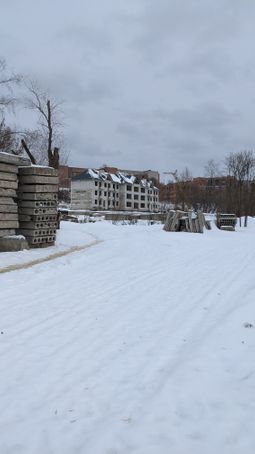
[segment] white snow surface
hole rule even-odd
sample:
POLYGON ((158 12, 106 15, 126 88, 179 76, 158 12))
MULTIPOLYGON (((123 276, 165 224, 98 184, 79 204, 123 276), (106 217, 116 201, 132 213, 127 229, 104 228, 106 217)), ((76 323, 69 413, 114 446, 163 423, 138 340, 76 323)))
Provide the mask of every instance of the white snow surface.
MULTIPOLYGON (((62 223, 57 245, 53 250, 89 243, 97 239, 104 240, 100 244, 27 269, 0 274, 0 354, 1 362, 0 385, 0 454, 11 454, 253 454, 255 442, 254 422, 255 402, 255 315, 254 247, 255 224, 251 219, 249 227, 232 232, 214 230, 199 234, 163 232, 161 225, 115 225, 105 222, 82 224, 62 223)), ((49 254, 49 248, 21 253, 0 254, 0 267, 23 262, 49 254)))

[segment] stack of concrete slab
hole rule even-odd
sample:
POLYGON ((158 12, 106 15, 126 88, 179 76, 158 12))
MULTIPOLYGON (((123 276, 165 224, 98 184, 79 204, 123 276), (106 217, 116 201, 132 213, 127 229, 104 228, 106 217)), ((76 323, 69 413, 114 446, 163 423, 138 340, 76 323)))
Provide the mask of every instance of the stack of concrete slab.
POLYGON ((203 213, 199 211, 196 213, 191 210, 187 212, 179 210, 169 210, 164 227, 164 231, 177 232, 182 231, 196 233, 203 233, 204 226, 205 227, 210 230, 210 224, 206 223, 205 218, 203 213))
POLYGON ((18 215, 17 198, 18 176, 18 167, 24 165, 28 166, 31 163, 28 159, 6 153, 0 151, 0 238, 16 234, 16 230, 19 226, 18 215))
POLYGON ((30 247, 36 247, 49 246, 54 244, 56 236, 57 222, 58 177, 58 171, 50 167, 32 166, 19 168, 18 202, 19 222, 20 224, 19 233, 26 237, 30 247))

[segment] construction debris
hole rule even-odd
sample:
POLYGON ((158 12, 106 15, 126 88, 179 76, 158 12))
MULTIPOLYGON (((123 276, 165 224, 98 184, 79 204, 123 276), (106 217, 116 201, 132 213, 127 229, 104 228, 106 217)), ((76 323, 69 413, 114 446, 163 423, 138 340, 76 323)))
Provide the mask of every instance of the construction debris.
POLYGON ((204 226, 205 227, 210 230, 210 224, 205 221, 204 213, 200 212, 195 213, 191 210, 187 211, 188 212, 177 210, 170 210, 168 213, 164 228, 165 231, 178 232, 182 231, 194 233, 203 233, 204 226))
POLYGON ((27 240, 31 247, 36 247, 49 246, 54 244, 56 236, 57 222, 57 209, 58 187, 58 171, 49 167, 33 166, 20 168, 18 174, 19 179, 18 192, 18 209, 20 226, 19 231, 27 240))
POLYGON ((229 214, 217 213, 216 220, 216 224, 219 229, 229 231, 235 231, 235 227, 237 222, 237 218, 235 214, 229 214))

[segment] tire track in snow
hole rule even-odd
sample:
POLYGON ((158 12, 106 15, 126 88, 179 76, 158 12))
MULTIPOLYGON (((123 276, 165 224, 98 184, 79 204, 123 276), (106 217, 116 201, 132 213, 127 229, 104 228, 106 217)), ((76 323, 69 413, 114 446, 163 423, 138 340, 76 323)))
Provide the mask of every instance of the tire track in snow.
POLYGON ((64 251, 57 252, 48 256, 36 259, 29 262, 18 264, 8 266, 4 268, 0 269, 0 274, 8 273, 9 272, 21 270, 30 268, 34 266, 42 263, 51 261, 65 256, 71 254, 75 252, 79 252, 81 251, 92 247, 103 242, 103 240, 101 240, 97 239, 91 243, 85 245, 79 246, 73 246, 68 249, 64 251))

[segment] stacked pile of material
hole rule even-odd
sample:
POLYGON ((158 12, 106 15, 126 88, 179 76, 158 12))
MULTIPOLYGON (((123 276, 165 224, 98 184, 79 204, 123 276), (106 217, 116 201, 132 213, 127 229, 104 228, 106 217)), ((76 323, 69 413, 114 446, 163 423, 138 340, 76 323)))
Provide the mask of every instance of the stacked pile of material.
POLYGON ((18 218, 17 195, 18 180, 17 176, 18 172, 18 166, 23 165, 29 165, 30 161, 27 159, 6 153, 0 152, 0 238, 6 236, 15 235, 16 230, 19 226, 18 218))
POLYGON ((36 247, 49 246, 54 244, 56 236, 57 222, 57 209, 58 187, 58 171, 49 167, 31 166, 33 167, 24 167, 19 169, 18 203, 19 211, 19 218, 20 226, 19 233, 25 237, 31 247, 36 247))
POLYGON ((217 213, 216 222, 217 227, 222 230, 233 231, 235 231, 235 227, 237 222, 237 218, 235 214, 229 214, 217 213))
POLYGON ((178 210, 170 210, 167 216, 166 222, 164 226, 164 231, 170 231, 174 232, 179 231, 183 231, 195 233, 203 233, 203 228, 205 227, 209 229, 210 225, 206 222, 204 216, 202 212, 194 213, 191 209, 187 212, 182 211, 178 210))

